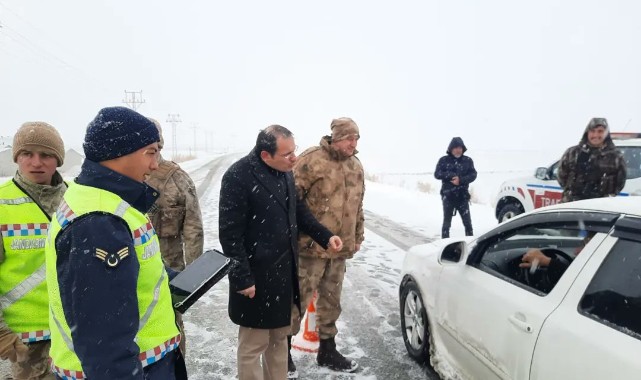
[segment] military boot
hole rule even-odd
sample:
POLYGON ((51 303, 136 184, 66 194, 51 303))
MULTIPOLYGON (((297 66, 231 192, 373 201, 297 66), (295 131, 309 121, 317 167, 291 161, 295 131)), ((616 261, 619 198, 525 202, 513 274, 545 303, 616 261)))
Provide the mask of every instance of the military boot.
POLYGON ((298 379, 298 374, 297 369, 293 361, 291 354, 291 345, 292 337, 290 334, 287 338, 288 342, 288 370, 287 379, 298 379))
POLYGON ((336 371, 347 372, 355 372, 359 365, 354 361, 346 358, 336 350, 336 345, 333 337, 326 339, 321 339, 317 356, 317 364, 320 366, 324 366, 336 371))

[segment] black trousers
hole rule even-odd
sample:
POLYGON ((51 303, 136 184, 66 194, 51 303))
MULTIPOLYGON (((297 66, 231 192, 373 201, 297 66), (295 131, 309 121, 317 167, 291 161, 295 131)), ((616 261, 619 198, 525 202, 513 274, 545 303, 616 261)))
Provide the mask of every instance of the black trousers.
POLYGON ((443 213, 442 238, 448 238, 451 225, 452 218, 456 211, 460 214, 465 228, 465 232, 466 236, 473 236, 473 231, 469 206, 469 201, 466 199, 459 199, 455 198, 453 199, 445 196, 442 197, 443 205, 443 213))

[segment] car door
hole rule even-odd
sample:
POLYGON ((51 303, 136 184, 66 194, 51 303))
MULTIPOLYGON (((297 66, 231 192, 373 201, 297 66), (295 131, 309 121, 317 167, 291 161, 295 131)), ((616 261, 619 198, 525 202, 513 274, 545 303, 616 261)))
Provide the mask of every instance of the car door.
POLYGON ((532 364, 531 379, 538 380, 573 379, 638 379, 641 375, 641 274, 641 218, 624 218, 616 225, 612 236, 608 237, 590 259, 578 276, 560 307, 551 314, 544 324, 536 346, 532 364))
MULTIPOLYGON (((437 303, 436 325, 446 351, 463 374, 470 379, 528 379, 531 361, 538 335, 545 320, 558 306, 567 292, 572 281, 591 252, 604 239, 605 233, 597 234, 581 252, 588 252, 584 258, 580 256, 570 265, 561 278, 547 293, 526 284, 519 276, 518 261, 531 248, 553 247, 570 253, 582 243, 581 234, 586 227, 583 221, 571 216, 562 221, 557 212, 546 216, 541 213, 527 216, 505 224, 479 239, 465 265, 444 265, 441 275, 437 303)), ((610 228, 600 226, 601 231, 610 228)))
POLYGON ((548 168, 548 173, 546 179, 538 179, 536 182, 532 181, 527 184, 527 190, 531 197, 535 209, 560 203, 562 198, 563 190, 558 182, 558 174, 559 160, 548 168))

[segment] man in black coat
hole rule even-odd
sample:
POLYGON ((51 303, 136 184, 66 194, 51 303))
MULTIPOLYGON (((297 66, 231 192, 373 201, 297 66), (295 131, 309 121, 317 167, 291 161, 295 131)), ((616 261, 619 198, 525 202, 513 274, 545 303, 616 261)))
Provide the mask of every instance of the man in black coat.
POLYGON ((297 197, 291 169, 296 161, 296 147, 292 133, 282 126, 272 125, 259 132, 254 150, 231 166, 223 176, 219 204, 219 237, 224 254, 232 259, 229 280, 230 285, 229 308, 230 319, 239 326, 237 361, 239 380, 281 380, 287 378, 287 337, 291 320, 291 308, 294 303, 300 308, 297 268, 298 253, 297 249, 298 227, 321 245, 337 253, 342 247, 342 241, 315 219, 303 201, 297 197))
POLYGON ((435 178, 442 181, 441 194, 442 198, 444 215, 442 229, 442 238, 448 238, 452 217, 457 210, 461 216, 465 229, 466 236, 472 236, 473 232, 469 204, 470 199, 469 184, 475 180, 477 176, 473 161, 470 157, 464 155, 467 149, 460 137, 454 137, 449 144, 446 155, 440 158, 436 167, 435 174, 435 178))

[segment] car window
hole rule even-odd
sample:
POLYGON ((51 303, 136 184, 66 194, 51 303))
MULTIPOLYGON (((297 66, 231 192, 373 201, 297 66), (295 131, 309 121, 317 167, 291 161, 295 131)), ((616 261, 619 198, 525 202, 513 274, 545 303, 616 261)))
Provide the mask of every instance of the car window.
POLYGON ((627 179, 632 179, 641 177, 641 147, 635 147, 629 146, 631 147, 617 147, 622 153, 626 162, 627 179))
POLYGON ((641 243, 636 241, 619 239, 596 273, 580 302, 579 309, 580 313, 608 326, 641 340, 641 243))
POLYGON ((479 269, 541 295, 549 294, 574 258, 587 242, 586 234, 591 234, 578 226, 556 225, 545 223, 525 226, 503 233, 498 236, 479 244, 475 255, 480 255, 475 264, 471 264, 479 269), (550 266, 544 265, 539 261, 530 269, 520 267, 525 254, 532 250, 539 250, 542 254, 551 259, 550 266))

